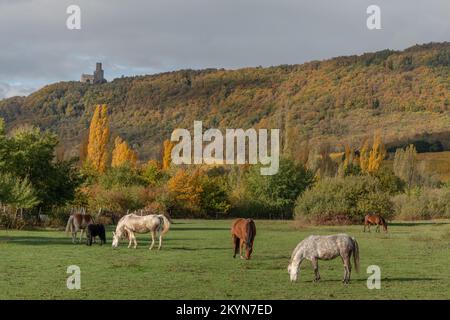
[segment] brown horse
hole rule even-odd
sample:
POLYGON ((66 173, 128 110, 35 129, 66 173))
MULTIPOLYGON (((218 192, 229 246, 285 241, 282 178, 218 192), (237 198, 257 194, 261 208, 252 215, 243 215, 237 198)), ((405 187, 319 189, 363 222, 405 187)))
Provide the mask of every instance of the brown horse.
POLYGON ((379 232, 380 226, 380 225, 383 226, 384 231, 387 232, 387 224, 384 218, 381 216, 377 214, 368 214, 365 216, 364 223, 364 233, 366 230, 366 226, 368 227, 369 233, 370 231, 370 226, 372 225, 376 225, 376 232, 379 232))
POLYGON ((82 231, 80 233, 80 237, 79 241, 81 242, 83 234, 88 225, 94 223, 94 221, 91 215, 87 214, 85 214, 75 213, 70 216, 67 223, 66 228, 66 233, 71 233, 72 235, 72 242, 75 243, 76 236, 78 231, 82 231))
POLYGON ((246 219, 240 218, 233 221, 231 230, 234 248, 234 253, 233 258, 235 258, 239 248, 240 258, 244 259, 242 254, 244 243, 246 247, 246 254, 245 259, 249 260, 253 250, 253 246, 254 240, 256 233, 256 227, 254 221, 251 219, 246 219))

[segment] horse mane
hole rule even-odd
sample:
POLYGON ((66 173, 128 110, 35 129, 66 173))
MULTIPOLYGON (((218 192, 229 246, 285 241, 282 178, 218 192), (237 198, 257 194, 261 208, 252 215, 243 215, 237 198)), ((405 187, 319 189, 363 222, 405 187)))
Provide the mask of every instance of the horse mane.
POLYGON ((131 215, 132 214, 129 214, 125 215, 118 220, 120 221, 118 221, 116 226, 116 230, 115 230, 116 232, 123 229, 125 232, 126 233, 127 233, 124 227, 124 222, 125 218, 131 215))

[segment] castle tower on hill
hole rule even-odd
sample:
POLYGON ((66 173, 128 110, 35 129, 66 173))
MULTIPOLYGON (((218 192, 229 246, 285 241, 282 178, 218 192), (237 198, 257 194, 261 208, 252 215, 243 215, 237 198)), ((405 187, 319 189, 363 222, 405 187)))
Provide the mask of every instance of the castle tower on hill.
POLYGON ((102 68, 102 63, 98 62, 97 64, 96 62, 96 69, 93 74, 94 75, 88 74, 82 74, 81 76, 81 80, 79 80, 83 83, 94 84, 100 84, 108 82, 104 78, 104 72, 102 68))

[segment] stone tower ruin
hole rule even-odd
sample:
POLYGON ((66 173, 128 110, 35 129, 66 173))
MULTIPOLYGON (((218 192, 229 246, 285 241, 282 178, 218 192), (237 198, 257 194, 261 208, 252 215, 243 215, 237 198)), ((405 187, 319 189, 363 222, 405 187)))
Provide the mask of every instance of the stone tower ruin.
POLYGON ((96 64, 96 69, 93 74, 82 74, 81 76, 81 80, 79 80, 83 83, 96 84, 100 84, 108 82, 104 78, 104 72, 102 68, 102 63, 98 62, 96 64))

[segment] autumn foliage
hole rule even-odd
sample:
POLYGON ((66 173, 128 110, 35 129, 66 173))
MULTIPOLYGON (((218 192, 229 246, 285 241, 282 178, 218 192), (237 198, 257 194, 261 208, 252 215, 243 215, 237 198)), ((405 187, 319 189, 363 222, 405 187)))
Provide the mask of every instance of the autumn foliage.
POLYGON ((114 167, 123 166, 121 165, 128 164, 132 166, 132 167, 136 167, 137 161, 137 153, 129 147, 128 143, 125 141, 120 137, 116 137, 115 141, 115 145, 114 149, 112 153, 112 159, 111 166, 114 167))
POLYGON ((162 169, 165 170, 169 169, 170 168, 171 160, 172 162, 171 155, 172 149, 174 148, 174 144, 173 142, 169 140, 165 140, 163 146, 163 162, 162 169))
POLYGON ((386 151, 380 135, 379 133, 375 133, 373 143, 371 149, 370 148, 369 141, 366 139, 364 142, 360 151, 359 163, 362 172, 369 173, 375 173, 380 168, 381 164, 386 156, 386 151))
POLYGON ((106 170, 108 162, 108 151, 107 146, 109 139, 110 132, 109 125, 107 110, 107 105, 97 105, 92 119, 90 124, 89 133, 89 137, 87 151, 87 160, 89 165, 96 171, 103 174, 106 170))
POLYGON ((190 211, 195 212, 199 210, 201 198, 201 194, 203 190, 201 182, 201 173, 199 169, 195 170, 191 172, 183 169, 180 169, 168 182, 167 184, 169 192, 171 192, 177 205, 183 204, 181 205, 190 211))

